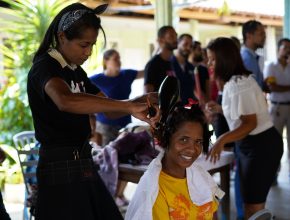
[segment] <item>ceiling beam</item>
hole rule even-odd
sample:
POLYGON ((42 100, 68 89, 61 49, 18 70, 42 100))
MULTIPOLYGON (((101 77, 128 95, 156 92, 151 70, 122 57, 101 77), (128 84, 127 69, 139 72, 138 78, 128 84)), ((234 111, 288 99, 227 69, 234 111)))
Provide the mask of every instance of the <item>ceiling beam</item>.
MULTIPOLYGON (((219 23, 222 24, 236 23, 241 24, 249 20, 254 19, 259 20, 263 24, 267 26, 271 26, 282 27, 283 25, 283 16, 274 16, 243 12, 233 12, 228 15, 219 16, 218 9, 197 7, 192 7, 188 8, 179 9, 179 14, 180 18, 185 19, 193 19, 205 22, 219 23)), ((81 0, 80 2, 84 3, 89 7, 94 7, 105 2, 110 2, 111 13, 116 13, 119 9, 123 8, 125 10, 133 12, 138 14, 149 15, 154 16, 154 7, 151 8, 148 0, 81 0)))

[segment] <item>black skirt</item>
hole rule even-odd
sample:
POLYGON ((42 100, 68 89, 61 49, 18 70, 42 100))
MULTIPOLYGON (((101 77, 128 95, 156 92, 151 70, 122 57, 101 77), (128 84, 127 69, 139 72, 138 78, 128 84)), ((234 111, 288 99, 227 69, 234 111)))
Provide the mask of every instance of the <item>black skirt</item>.
POLYGON ((241 189, 243 197, 245 203, 253 204, 262 203, 266 202, 267 195, 274 180, 278 169, 283 152, 283 141, 281 136, 276 129, 273 127, 265 131, 256 135, 249 135, 242 140, 237 142, 237 147, 239 147, 240 178, 241 184, 241 189))
POLYGON ((118 220, 123 218, 116 205, 111 195, 107 189, 99 175, 96 167, 90 165, 87 158, 83 163, 78 163, 71 161, 66 161, 47 164, 43 164, 37 169, 38 185, 38 193, 36 209, 36 220, 107 220, 118 220), (69 162, 69 169, 63 169, 63 163, 67 164, 69 162), (78 164, 81 164, 78 169, 78 164), (54 165, 52 170, 52 164, 54 165))

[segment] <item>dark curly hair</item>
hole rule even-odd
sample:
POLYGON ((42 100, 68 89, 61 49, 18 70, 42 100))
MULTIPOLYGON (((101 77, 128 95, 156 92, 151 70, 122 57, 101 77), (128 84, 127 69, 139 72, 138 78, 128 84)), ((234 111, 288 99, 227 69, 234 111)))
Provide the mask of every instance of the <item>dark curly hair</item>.
POLYGON ((182 107, 180 103, 179 102, 171 113, 170 112, 165 123, 159 125, 158 130, 155 134, 160 146, 165 149, 168 147, 171 138, 174 133, 181 127, 183 123, 188 122, 195 122, 200 123, 203 128, 203 153, 207 153, 210 141, 210 137, 213 133, 208 130, 208 125, 206 121, 205 116, 203 112, 200 107, 196 104, 192 105, 190 109, 183 106, 182 107))

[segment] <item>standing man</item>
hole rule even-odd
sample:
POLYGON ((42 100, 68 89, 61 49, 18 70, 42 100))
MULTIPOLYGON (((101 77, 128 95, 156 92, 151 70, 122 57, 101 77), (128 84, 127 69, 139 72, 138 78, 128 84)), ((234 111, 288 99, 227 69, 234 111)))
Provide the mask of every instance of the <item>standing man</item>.
POLYGON ((271 92, 269 96, 271 104, 270 109, 270 114, 275 127, 279 132, 282 136, 284 126, 285 127, 286 125, 287 133, 288 157, 288 160, 290 160, 290 63, 286 63, 290 56, 290 39, 283 38, 278 41, 278 56, 277 61, 271 63, 265 68, 264 75, 265 80, 271 92))
POLYGON ((196 98, 194 94, 194 66, 190 63, 188 62, 188 58, 191 51, 193 37, 189 34, 182 34, 178 39, 178 43, 177 50, 175 54, 176 55, 172 57, 172 63, 174 70, 175 73, 180 83, 180 92, 181 100, 183 104, 187 104, 189 98, 192 99, 196 100, 196 98))
POLYGON ((175 30, 172 26, 162 26, 158 31, 158 37, 157 41, 160 48, 160 53, 152 57, 150 61, 146 64, 144 72, 144 87, 145 93, 158 91, 159 88, 162 82, 167 75, 175 75, 170 61, 173 54, 173 50, 177 48, 177 34, 175 30))
POLYGON ((195 72, 198 76, 197 78, 195 74, 195 95, 198 99, 201 105, 204 106, 205 103, 210 100, 210 88, 209 75, 207 67, 204 66, 202 62, 203 61, 203 57, 201 43, 198 41, 193 41, 192 45, 192 49, 188 59, 191 64, 195 67, 195 72))
POLYGON ((242 33, 243 37, 244 45, 241 49, 241 55, 245 66, 247 70, 248 70, 254 74, 256 80, 262 90, 266 90, 266 86, 264 82, 263 77, 262 68, 259 63, 263 63, 264 62, 260 60, 261 58, 260 57, 255 51, 260 48, 263 48, 265 43, 266 37, 265 30, 262 24, 262 23, 259 22, 255 20, 250 20, 243 24, 242 29, 242 33))

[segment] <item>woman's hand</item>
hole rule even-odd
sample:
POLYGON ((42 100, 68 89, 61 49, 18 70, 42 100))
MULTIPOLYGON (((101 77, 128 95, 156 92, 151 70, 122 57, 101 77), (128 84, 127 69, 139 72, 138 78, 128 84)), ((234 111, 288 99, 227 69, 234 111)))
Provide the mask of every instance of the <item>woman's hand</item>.
POLYGON ((156 104, 152 104, 152 106, 156 111, 156 112, 155 116, 151 117, 149 116, 148 107, 147 103, 143 103, 131 102, 130 106, 130 114, 132 114, 132 116, 143 121, 147 122, 151 127, 156 128, 157 121, 158 123, 160 119, 160 110, 156 104))
POLYGON ((205 106, 204 113, 207 119, 208 123, 214 123, 215 119, 216 121, 217 115, 219 113, 223 114, 222 109, 221 105, 220 105, 213 101, 210 101, 205 104, 205 106))
POLYGON ((208 153, 206 159, 210 158, 210 162, 216 163, 216 160, 217 162, 220 158, 220 155, 224 148, 225 142, 224 144, 222 136, 220 136, 213 145, 209 152, 208 153))
POLYGON ((210 102, 207 102, 205 106, 205 110, 211 114, 215 114, 219 113, 223 114, 222 108, 221 105, 220 105, 217 103, 213 101, 208 101, 210 102))

